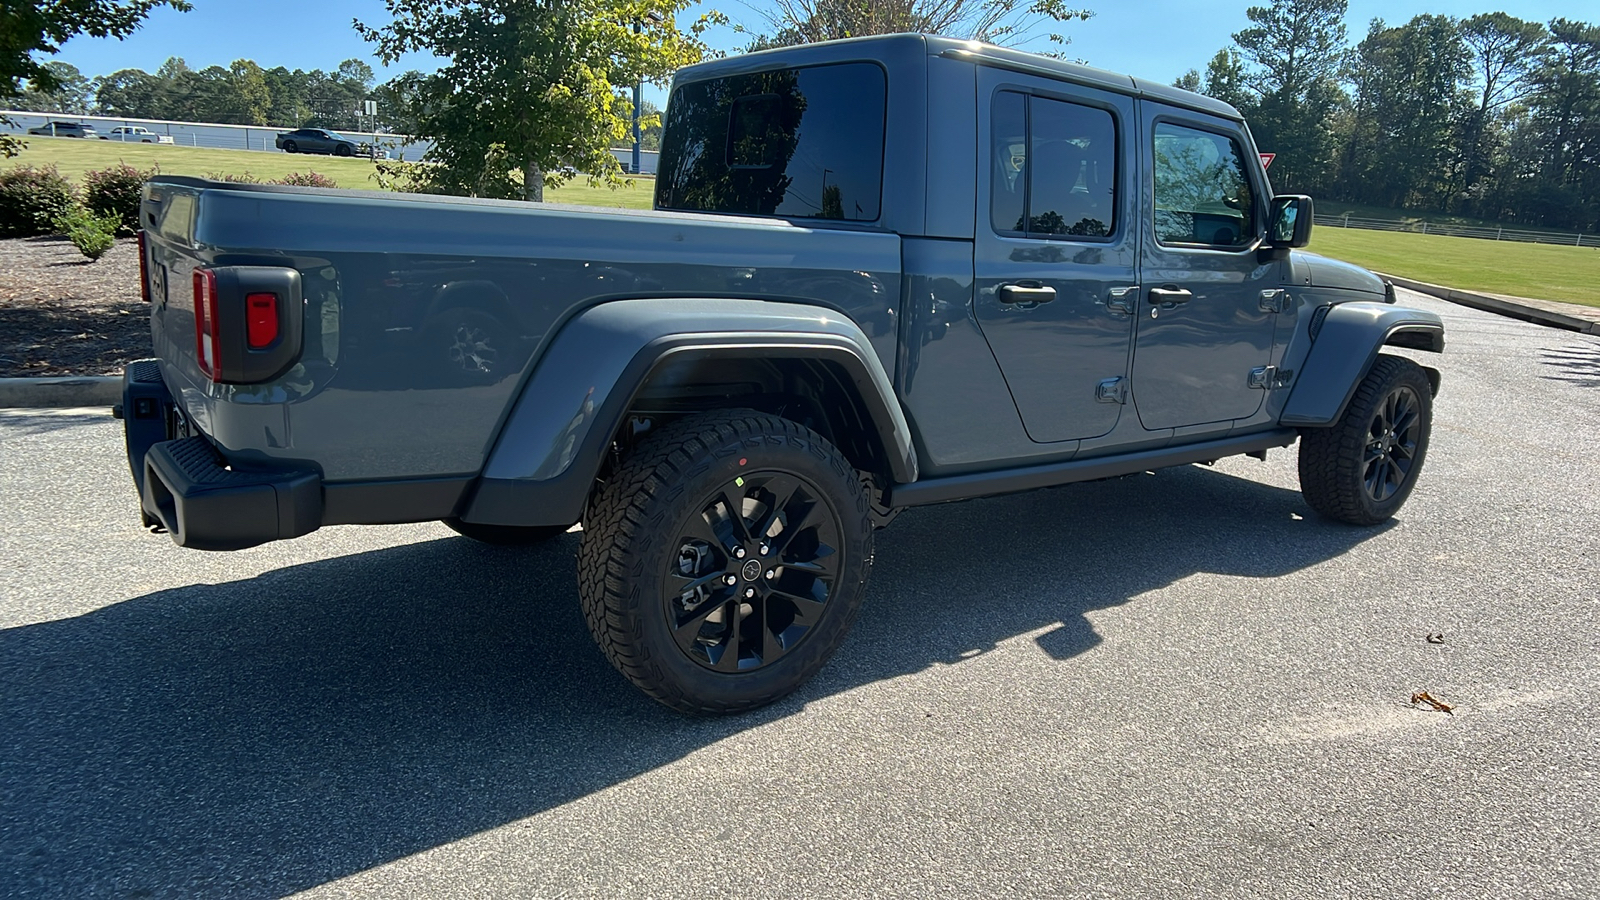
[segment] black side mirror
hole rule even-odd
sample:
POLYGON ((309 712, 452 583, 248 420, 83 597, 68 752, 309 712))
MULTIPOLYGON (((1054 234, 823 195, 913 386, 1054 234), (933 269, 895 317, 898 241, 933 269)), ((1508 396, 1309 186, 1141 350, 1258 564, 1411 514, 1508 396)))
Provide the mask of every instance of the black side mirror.
POLYGON ((1311 197, 1304 195, 1278 195, 1272 199, 1268 224, 1267 242, 1274 248, 1300 248, 1309 244, 1313 220, 1313 202, 1311 197))

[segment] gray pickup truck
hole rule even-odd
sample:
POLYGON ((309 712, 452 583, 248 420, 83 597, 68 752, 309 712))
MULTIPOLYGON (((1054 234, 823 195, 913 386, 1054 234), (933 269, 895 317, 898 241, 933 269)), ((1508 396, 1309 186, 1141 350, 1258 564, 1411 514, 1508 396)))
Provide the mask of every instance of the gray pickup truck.
POLYGON ((1330 518, 1366 526, 1391 518, 1413 489, 1426 452, 1438 373, 1383 348, 1443 351, 1443 326, 1436 314, 1395 305, 1393 289, 1367 271, 1309 254, 1310 198, 1273 195, 1248 129, 1231 106, 1181 90, 1006 49, 911 34, 810 45, 714 61, 679 72, 667 107, 654 211, 628 212, 439 197, 230 184, 162 175, 144 189, 141 260, 156 357, 128 367, 121 411, 145 525, 187 547, 224 551, 304 535, 324 525, 441 520, 467 537, 508 544, 545 540, 583 523, 577 558, 580 599, 593 636, 617 670, 655 699, 685 712, 743 711, 787 694, 816 672, 841 643, 864 598, 875 531, 902 509, 1265 452, 1300 441, 1300 477, 1309 506, 1330 518))

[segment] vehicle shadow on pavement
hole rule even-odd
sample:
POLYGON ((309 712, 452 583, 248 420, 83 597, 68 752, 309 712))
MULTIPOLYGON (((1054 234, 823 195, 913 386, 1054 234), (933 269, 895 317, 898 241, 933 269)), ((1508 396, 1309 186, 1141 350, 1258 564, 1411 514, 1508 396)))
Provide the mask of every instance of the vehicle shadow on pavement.
POLYGON ((526 817, 614 785, 732 735, 799 712, 811 700, 960 659, 1010 638, 1056 625, 1038 643, 1058 659, 1091 651, 1099 639, 1083 616, 1200 572, 1270 578, 1316 565, 1379 533, 1316 520, 1294 492, 1193 467, 1120 480, 909 512, 879 536, 874 586, 855 633, 822 675, 786 701, 746 716, 711 720, 679 717, 639 695, 608 667, 584 629, 573 583, 573 534, 533 550, 508 550, 447 538, 294 566, 242 581, 161 591, 78 617, 0 631, 0 895, 280 895, 311 887, 526 817))

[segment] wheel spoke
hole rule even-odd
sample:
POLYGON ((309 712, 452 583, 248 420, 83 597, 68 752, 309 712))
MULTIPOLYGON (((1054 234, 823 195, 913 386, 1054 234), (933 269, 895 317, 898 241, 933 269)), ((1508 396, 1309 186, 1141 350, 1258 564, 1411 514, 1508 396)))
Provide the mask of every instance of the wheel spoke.
POLYGON ((722 652, 717 658, 714 668, 720 672, 738 672, 741 642, 742 611, 743 603, 741 598, 735 597, 729 605, 730 611, 726 622, 727 630, 722 652))
POLYGON ((723 609, 731 603, 736 609, 738 605, 736 598, 726 597, 711 598, 685 618, 678 620, 673 629, 674 639, 682 650, 687 653, 691 651, 702 627, 709 616, 719 610, 723 609))
POLYGON ((771 596, 783 599, 793 605, 796 611, 794 624, 810 627, 816 625, 820 620, 826 604, 809 597, 805 597, 788 591, 780 590, 774 590, 771 596))
POLYGON ((707 517, 706 512, 703 511, 689 517, 684 530, 684 537, 691 538, 705 542, 720 554, 725 554, 727 549, 726 539, 721 535, 717 534, 713 525, 707 517))
POLYGON ((837 573, 838 555, 833 548, 827 545, 819 545, 815 557, 809 560, 780 560, 780 565, 786 568, 804 572, 824 578, 831 578, 837 573))
POLYGON ((747 543, 751 539, 744 517, 742 495, 732 495, 724 491, 718 495, 718 502, 724 507, 734 543, 747 543), (738 496, 738 503, 733 499, 738 496))
POLYGON ((813 500, 806 500, 802 502, 791 504, 787 510, 788 520, 783 530, 772 542, 773 553, 780 558, 797 536, 811 526, 820 504, 813 500))
POLYGON ((766 665, 774 661, 786 651, 772 627, 772 605, 770 596, 762 601, 761 627, 762 635, 761 664, 766 665))
POLYGON ((680 595, 706 587, 719 586, 723 584, 724 572, 717 571, 706 575, 688 576, 673 572, 668 572, 668 577, 674 580, 677 585, 676 593, 680 595))
MULTIPOLYGON (((756 537, 760 539, 772 538, 771 531, 773 526, 788 508, 802 487, 798 479, 782 475, 775 475, 761 487, 775 498, 766 513, 753 530, 756 537)), ((784 532, 791 530, 793 522, 784 523, 784 532)))

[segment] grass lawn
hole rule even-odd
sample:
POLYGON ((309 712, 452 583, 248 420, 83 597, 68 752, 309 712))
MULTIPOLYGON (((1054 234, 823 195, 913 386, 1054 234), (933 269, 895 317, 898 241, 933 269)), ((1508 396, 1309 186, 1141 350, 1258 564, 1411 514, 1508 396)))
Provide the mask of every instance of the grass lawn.
POLYGON ((1493 241, 1443 236, 1320 227, 1313 228, 1312 251, 1387 273, 1465 290, 1600 306, 1600 249, 1493 241))
MULTIPOLYGON (((265 180, 280 179, 290 173, 316 172, 334 179, 344 189, 378 189, 373 176, 373 164, 368 160, 273 152, 203 148, 76 139, 27 136, 28 149, 12 160, 0 159, 0 167, 23 165, 55 165, 70 181, 79 182, 84 171, 125 163, 144 170, 157 165, 164 174, 199 176, 213 174, 252 175, 265 180)), ((554 202, 605 207, 647 209, 652 205, 654 179, 640 178, 633 186, 614 190, 590 187, 581 179, 545 193, 547 199, 554 202)))

